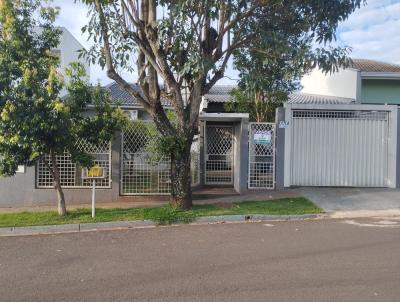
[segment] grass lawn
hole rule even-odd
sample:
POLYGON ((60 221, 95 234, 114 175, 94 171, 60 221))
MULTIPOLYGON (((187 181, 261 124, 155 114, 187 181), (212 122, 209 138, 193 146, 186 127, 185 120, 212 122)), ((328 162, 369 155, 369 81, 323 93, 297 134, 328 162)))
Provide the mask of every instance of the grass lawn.
POLYGON ((177 222, 189 222, 197 217, 206 216, 260 214, 285 215, 292 214, 314 214, 323 212, 310 201, 303 197, 297 198, 287 198, 263 201, 253 201, 239 202, 228 205, 196 205, 189 211, 179 210, 167 205, 159 207, 149 208, 111 209, 96 209, 96 218, 91 218, 91 209, 78 209, 69 211, 67 216, 61 218, 55 211, 41 212, 25 212, 0 214, 0 227, 22 226, 45 225, 76 223, 101 222, 131 220, 152 220, 160 224, 167 224, 177 222))

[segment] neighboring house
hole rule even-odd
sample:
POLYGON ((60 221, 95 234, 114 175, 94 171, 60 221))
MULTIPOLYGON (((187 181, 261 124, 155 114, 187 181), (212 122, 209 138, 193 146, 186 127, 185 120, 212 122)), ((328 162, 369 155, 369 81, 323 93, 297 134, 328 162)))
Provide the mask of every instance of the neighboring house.
POLYGON ((400 105, 400 65, 393 64, 364 59, 353 59, 353 63, 349 68, 340 70, 332 74, 325 74, 321 71, 316 69, 302 78, 301 83, 303 87, 302 92, 304 93, 329 96, 340 97, 351 99, 356 103, 367 104, 393 104, 400 105))
MULTIPOLYGON (((57 48, 52 51, 59 55, 60 61, 60 70, 63 75, 67 67, 73 62, 79 62, 85 67, 86 73, 89 80, 90 74, 90 70, 89 63, 84 59, 79 57, 79 50, 84 48, 82 44, 64 27, 61 27, 62 33, 60 37, 60 44, 57 48)), ((61 92, 61 96, 64 96, 66 92, 64 88, 61 92)))

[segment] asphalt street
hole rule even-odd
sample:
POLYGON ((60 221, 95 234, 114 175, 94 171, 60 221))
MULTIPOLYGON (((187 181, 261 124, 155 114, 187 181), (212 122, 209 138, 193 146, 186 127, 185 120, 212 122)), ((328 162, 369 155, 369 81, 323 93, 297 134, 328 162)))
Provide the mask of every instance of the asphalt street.
POLYGON ((360 219, 356 220, 323 220, 206 225, 192 225, 84 233, 0 238, 0 301, 8 302, 15 301, 174 301, 350 301, 400 301, 400 221, 389 219, 360 219))

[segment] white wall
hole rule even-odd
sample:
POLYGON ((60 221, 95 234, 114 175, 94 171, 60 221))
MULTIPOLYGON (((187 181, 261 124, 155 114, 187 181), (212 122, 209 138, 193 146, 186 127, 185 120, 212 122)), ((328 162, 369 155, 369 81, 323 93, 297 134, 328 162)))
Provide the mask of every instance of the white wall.
MULTIPOLYGON (((61 70, 62 74, 69 65, 70 63, 75 62, 79 62, 85 66, 86 71, 89 81, 90 73, 90 68, 88 62, 83 58, 78 58, 78 51, 83 48, 83 45, 78 42, 78 41, 66 28, 62 27, 62 34, 60 38, 60 46, 56 49, 60 51, 60 58, 61 70)), ((60 94, 64 95, 65 91, 60 94)))
POLYGON ((358 71, 353 69, 341 69, 337 72, 330 75, 329 73, 325 75, 321 70, 315 69, 309 74, 304 76, 301 80, 301 84, 303 87, 302 92, 306 93, 332 96, 343 97, 349 98, 358 99, 359 82, 359 78, 358 71))

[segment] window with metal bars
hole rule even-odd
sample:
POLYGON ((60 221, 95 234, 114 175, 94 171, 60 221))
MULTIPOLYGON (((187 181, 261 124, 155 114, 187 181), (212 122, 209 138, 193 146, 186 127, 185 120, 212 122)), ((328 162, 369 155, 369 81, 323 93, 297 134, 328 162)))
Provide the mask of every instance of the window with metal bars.
MULTIPOLYGON (((111 188, 111 143, 104 143, 96 146, 82 140, 77 144, 79 148, 89 154, 93 157, 93 164, 102 167, 105 173, 105 177, 101 179, 96 179, 96 187, 111 188)), ((61 186, 65 188, 87 188, 92 186, 91 180, 86 179, 82 179, 82 167, 72 161, 69 153, 65 152, 61 155, 57 155, 57 161, 60 173, 61 186)), ((49 170, 46 165, 46 161, 51 166, 48 154, 44 159, 38 161, 36 168, 36 186, 39 188, 53 188, 53 178, 49 170)))
POLYGON ((384 111, 363 111, 359 110, 345 111, 323 110, 293 110, 293 118, 313 118, 336 119, 357 119, 378 120, 382 120, 387 121, 388 113, 384 111))

